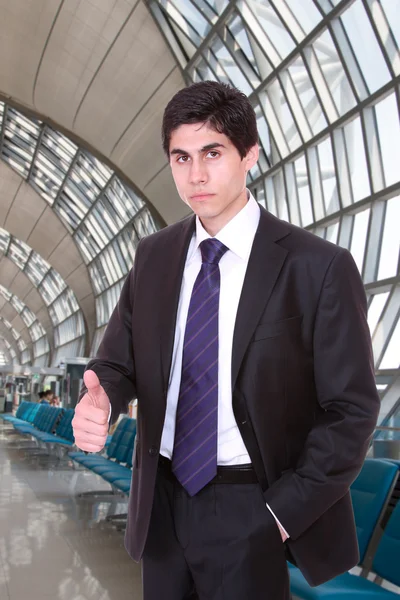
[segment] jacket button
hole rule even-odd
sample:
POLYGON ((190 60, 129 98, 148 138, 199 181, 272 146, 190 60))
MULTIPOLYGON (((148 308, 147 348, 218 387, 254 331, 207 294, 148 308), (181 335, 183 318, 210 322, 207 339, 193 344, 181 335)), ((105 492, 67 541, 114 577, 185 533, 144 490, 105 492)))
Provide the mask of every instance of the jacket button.
POLYGON ((151 446, 149 450, 149 455, 152 457, 154 457, 158 455, 158 448, 154 446, 151 446))

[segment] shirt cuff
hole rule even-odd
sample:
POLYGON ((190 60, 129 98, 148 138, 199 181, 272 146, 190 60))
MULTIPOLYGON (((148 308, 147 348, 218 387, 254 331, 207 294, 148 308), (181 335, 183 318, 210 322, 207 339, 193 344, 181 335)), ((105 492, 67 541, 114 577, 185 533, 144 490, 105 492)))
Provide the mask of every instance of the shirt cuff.
POLYGON ((110 421, 111 416, 112 408, 110 403, 109 413, 108 420, 108 424, 110 421))
POLYGON ((267 507, 273 516, 275 520, 279 526, 282 531, 283 531, 287 538, 289 538, 290 537, 286 530, 282 525, 272 510, 268 504, 266 504, 267 507))

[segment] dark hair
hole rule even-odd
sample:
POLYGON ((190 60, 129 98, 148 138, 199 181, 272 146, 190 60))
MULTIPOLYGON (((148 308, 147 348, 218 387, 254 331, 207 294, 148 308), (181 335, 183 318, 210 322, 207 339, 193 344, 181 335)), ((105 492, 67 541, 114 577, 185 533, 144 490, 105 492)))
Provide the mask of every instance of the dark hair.
POLYGON ((45 396, 45 392, 44 391, 40 391, 38 395, 40 399, 44 397, 45 396))
POLYGON ((216 131, 227 136, 237 149, 242 159, 246 156, 251 147, 257 144, 258 140, 257 124, 254 110, 247 96, 237 89, 226 84, 213 81, 204 81, 192 85, 177 92, 168 104, 164 112, 162 128, 162 142, 165 153, 169 158, 169 146, 172 132, 184 124, 206 123, 216 131))

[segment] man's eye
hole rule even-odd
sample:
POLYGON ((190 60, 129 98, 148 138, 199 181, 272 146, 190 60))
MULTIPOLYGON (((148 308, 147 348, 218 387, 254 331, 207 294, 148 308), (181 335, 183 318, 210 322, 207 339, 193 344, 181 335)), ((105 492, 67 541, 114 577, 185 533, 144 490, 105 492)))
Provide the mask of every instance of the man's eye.
POLYGON ((177 160, 177 162, 184 163, 188 161, 189 157, 187 156, 180 156, 177 160))
POLYGON ((219 152, 213 151, 209 151, 207 155, 207 156, 211 156, 211 158, 217 158, 215 157, 219 156, 219 152))

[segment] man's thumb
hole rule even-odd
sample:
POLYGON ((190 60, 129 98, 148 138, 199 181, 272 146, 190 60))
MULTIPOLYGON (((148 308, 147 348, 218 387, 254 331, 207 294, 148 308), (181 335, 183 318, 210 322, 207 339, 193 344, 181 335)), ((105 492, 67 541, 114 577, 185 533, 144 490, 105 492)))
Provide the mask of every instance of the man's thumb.
POLYGON ((100 382, 96 373, 93 370, 89 370, 84 372, 84 382, 87 389, 92 397, 96 397, 100 392, 100 382))
POLYGON ((109 400, 104 390, 101 385, 97 375, 93 370, 89 370, 84 373, 84 382, 86 387, 88 391, 89 396, 96 407, 106 410, 109 410, 109 400))

